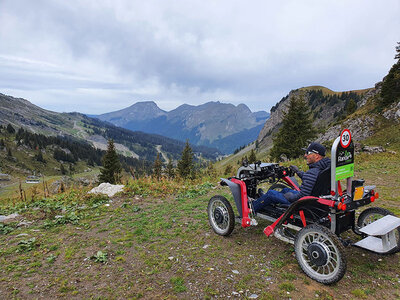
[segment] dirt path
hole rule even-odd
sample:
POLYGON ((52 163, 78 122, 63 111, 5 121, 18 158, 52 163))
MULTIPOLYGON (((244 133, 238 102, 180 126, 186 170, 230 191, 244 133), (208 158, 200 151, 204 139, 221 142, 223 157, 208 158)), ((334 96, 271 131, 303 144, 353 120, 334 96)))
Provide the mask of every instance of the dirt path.
POLYGON ((162 149, 162 145, 158 145, 157 144, 156 149, 160 154, 161 152, 161 154, 163 158, 168 165, 169 161, 169 160, 167 156, 163 151, 162 153, 161 147, 162 149))

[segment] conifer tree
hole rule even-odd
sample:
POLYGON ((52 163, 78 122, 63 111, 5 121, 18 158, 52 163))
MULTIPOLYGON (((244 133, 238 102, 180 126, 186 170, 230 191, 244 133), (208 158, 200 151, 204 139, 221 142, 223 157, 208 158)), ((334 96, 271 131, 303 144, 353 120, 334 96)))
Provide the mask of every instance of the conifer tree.
POLYGON ((249 156, 249 163, 255 163, 257 159, 256 156, 254 149, 252 149, 249 156))
POLYGON ((394 58, 399 60, 393 65, 388 74, 384 79, 382 84, 381 95, 382 98, 379 104, 380 104, 381 108, 388 106, 393 103, 400 101, 400 42, 398 42, 398 46, 396 46, 396 50, 397 54, 394 58))
POLYGON ((8 133, 13 134, 15 133, 15 131, 14 127, 10 124, 9 125, 8 123, 7 128, 8 133))
POLYGON ((119 183, 121 179, 121 173, 122 169, 120 161, 115 149, 114 142, 111 138, 108 142, 108 146, 106 154, 102 157, 102 166, 103 166, 100 170, 99 182, 107 182, 112 184, 119 183))
POLYGON ((153 169, 153 173, 154 177, 159 181, 162 175, 162 162, 160 158, 160 154, 158 152, 156 158, 156 159, 154 163, 153 169))
POLYGON ((185 147, 182 153, 181 158, 178 162, 177 169, 179 175, 184 179, 186 179, 191 176, 192 177, 194 176, 194 172, 193 153, 189 143, 187 139, 185 147))
POLYGON ((60 164, 60 171, 62 175, 65 175, 66 174, 66 170, 64 166, 62 165, 64 164, 60 164))
POLYGON ((232 173, 233 168, 232 167, 231 165, 227 165, 224 172, 225 175, 231 175, 232 173))
POLYGON ((95 164, 95 163, 92 157, 89 157, 88 161, 88 165, 90 166, 94 166, 95 164))
POLYGON ((307 103, 302 96, 301 97, 293 98, 290 103, 287 111, 284 115, 281 128, 273 140, 273 146, 270 153, 271 159, 280 161, 281 155, 285 155, 288 159, 292 159, 298 157, 303 154, 302 148, 306 146, 316 135, 315 129, 313 127, 311 117, 311 113, 307 103))
POLYGON ((172 158, 169 158, 166 168, 166 173, 169 179, 171 179, 175 177, 175 172, 172 160, 172 158))
POLYGON ((42 152, 39 150, 37 155, 35 157, 37 161, 45 163, 45 161, 43 157, 42 152))
POLYGON ((345 107, 347 115, 349 115, 355 112, 357 108, 357 105, 354 99, 350 99, 346 104, 346 107, 345 107))
POLYGON ((11 148, 8 148, 7 155, 8 157, 12 157, 12 155, 11 148))
POLYGON ((212 177, 216 176, 216 171, 213 163, 212 162, 208 162, 207 168, 206 173, 207 171, 207 175, 212 177))
POLYGON ((0 149, 3 149, 5 147, 5 143, 3 139, 1 139, 0 142, 0 149))

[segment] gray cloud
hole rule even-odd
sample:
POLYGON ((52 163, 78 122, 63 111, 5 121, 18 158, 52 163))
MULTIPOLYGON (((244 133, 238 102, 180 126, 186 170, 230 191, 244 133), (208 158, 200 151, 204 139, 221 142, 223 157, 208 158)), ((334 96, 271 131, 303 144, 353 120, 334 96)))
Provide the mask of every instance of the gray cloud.
POLYGON ((21 1, 3 0, 0 4, 0 92, 23 97, 41 106, 59 111, 77 111, 97 113, 120 109, 142 100, 155 100, 163 109, 171 109, 183 103, 198 104, 213 100, 235 103, 246 103, 252 110, 269 109, 292 89, 312 85, 324 85, 336 91, 371 87, 385 75, 393 62, 394 47, 398 39, 400 4, 395 0, 382 2, 370 1, 287 1, 280 3, 269 1, 253 1, 249 3, 238 1, 125 1, 21 1))

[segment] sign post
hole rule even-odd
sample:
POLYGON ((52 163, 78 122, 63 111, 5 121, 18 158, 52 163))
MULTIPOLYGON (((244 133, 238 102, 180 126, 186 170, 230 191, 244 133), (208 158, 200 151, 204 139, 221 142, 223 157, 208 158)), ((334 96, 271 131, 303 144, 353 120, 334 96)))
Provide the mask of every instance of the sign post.
POLYGON ((354 144, 353 144, 350 131, 348 129, 344 129, 334 143, 333 143, 331 155, 332 155, 331 160, 331 189, 337 199, 338 195, 338 181, 345 179, 347 179, 347 187, 348 193, 351 193, 351 180, 354 175, 354 144))

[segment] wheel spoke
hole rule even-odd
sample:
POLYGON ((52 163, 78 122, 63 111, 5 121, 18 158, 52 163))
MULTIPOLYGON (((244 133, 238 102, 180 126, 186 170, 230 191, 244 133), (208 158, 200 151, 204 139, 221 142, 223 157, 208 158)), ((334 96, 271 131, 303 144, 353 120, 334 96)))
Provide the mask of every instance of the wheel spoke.
POLYGON ((302 262, 303 266, 308 270, 307 272, 312 277, 318 278, 320 281, 324 278, 331 278, 339 271, 340 263, 339 249, 335 245, 331 239, 326 233, 322 232, 310 231, 305 234, 301 239, 297 249, 300 251, 298 257, 302 262), (311 257, 310 258, 309 247, 313 244, 317 247, 318 251, 322 251, 325 258, 321 258, 315 259, 311 257))

